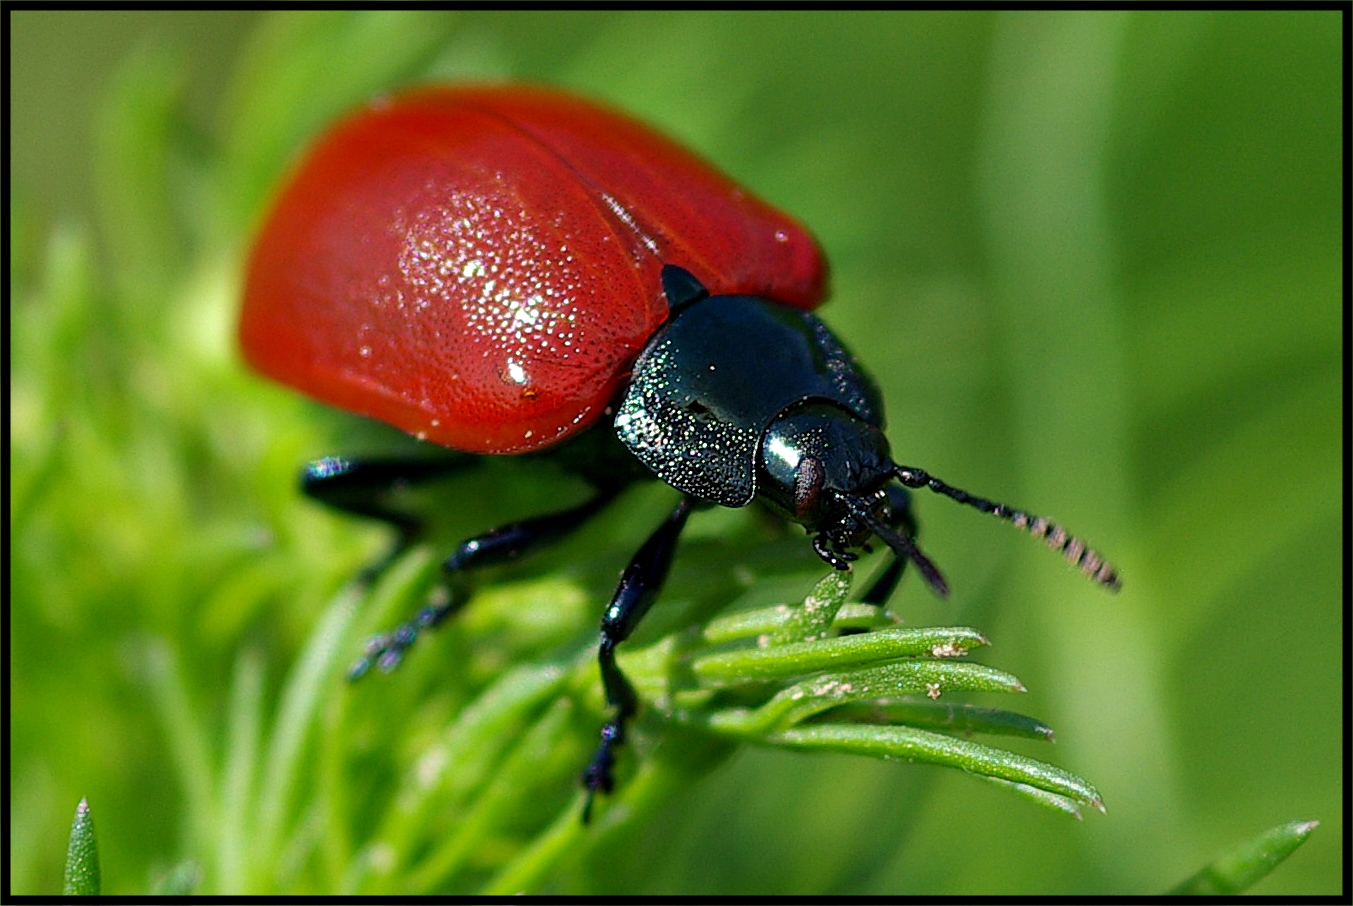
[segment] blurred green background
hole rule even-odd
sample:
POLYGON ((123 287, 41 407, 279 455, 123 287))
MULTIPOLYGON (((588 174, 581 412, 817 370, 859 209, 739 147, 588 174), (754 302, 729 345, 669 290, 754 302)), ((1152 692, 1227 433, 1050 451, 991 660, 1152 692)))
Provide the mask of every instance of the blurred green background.
POLYGON ((1117 598, 1099 592, 1018 533, 939 499, 920 499, 924 546, 955 587, 947 604, 908 581, 892 604, 911 623, 975 624, 994 642, 985 662, 1018 673, 1030 690, 1017 706, 1056 727, 1057 747, 1038 754, 1093 781, 1109 810, 1074 823, 953 771, 747 749, 551 889, 599 892, 1142 894, 1165 890, 1235 843, 1286 820, 1319 819, 1320 829, 1256 894, 1337 894, 1344 848, 1342 364, 1342 26, 1340 12, 1018 13, 159 13, 11 11, 11 851, 14 893, 55 892, 74 803, 88 795, 99 829, 106 893, 137 893, 193 849, 183 741, 167 738, 155 708, 155 663, 175 662, 189 682, 186 705, 220 718, 239 651, 257 651, 265 688, 276 688, 333 589, 379 546, 379 538, 298 501, 290 478, 303 458, 336 451, 325 414, 245 374, 229 332, 250 226, 291 153, 335 115, 392 85, 429 79, 518 78, 544 81, 607 100, 674 134, 817 232, 833 264, 834 296, 823 313, 883 386, 895 456, 969 489, 1054 517, 1110 555, 1125 577, 1117 598), (305 565, 263 551, 290 524, 305 565))

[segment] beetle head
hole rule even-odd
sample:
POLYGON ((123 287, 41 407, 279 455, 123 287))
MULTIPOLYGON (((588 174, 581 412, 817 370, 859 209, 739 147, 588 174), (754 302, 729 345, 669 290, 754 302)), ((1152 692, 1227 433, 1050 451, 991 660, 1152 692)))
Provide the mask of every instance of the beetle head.
POLYGON ((889 546, 898 558, 914 563, 929 586, 941 597, 949 591, 943 575, 909 536, 896 530, 887 488, 893 480, 910 489, 924 488, 1004 519, 1045 542, 1092 580, 1115 592, 1121 585, 1117 571, 1097 552, 1050 520, 969 494, 917 468, 900 466, 892 460, 889 445, 881 430, 832 402, 810 400, 787 409, 765 430, 758 453, 758 496, 814 533, 813 546, 822 559, 841 570, 858 556, 853 552, 873 535, 889 546))
POLYGON ((914 540, 894 530, 885 486, 898 475, 887 439, 879 429, 832 402, 813 400, 792 406, 773 421, 762 437, 758 458, 758 493, 766 502, 815 533, 813 544, 820 557, 840 570, 858 557, 851 548, 860 547, 872 534, 886 543, 898 556, 914 563, 937 595, 947 595, 947 584, 936 566, 919 550, 914 540))

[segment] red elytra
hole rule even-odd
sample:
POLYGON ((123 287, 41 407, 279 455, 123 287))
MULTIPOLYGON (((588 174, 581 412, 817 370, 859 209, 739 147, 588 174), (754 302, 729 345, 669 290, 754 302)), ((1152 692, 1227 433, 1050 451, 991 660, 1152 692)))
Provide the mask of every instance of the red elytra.
POLYGON ((621 113, 550 90, 511 86, 420 89, 372 104, 335 125, 309 150, 282 189, 257 238, 249 263, 239 335, 245 356, 257 370, 327 403, 390 423, 420 438, 472 453, 518 453, 546 447, 595 422, 628 377, 629 366, 668 313, 659 271, 671 262, 696 273, 712 294, 750 294, 809 310, 826 294, 826 264, 813 237, 799 223, 756 198, 689 151, 621 113))

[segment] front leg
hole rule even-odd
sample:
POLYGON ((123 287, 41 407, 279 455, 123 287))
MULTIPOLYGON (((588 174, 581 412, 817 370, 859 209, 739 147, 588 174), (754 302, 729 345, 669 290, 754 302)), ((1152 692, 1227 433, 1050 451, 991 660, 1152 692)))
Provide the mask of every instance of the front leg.
POLYGON ((609 793, 613 787, 614 749, 624 742, 626 724, 638 710, 637 692, 615 662, 615 647, 629 637, 653 604, 670 568, 678 539, 692 508, 690 499, 683 497, 664 522, 643 544, 624 571, 619 584, 601 622, 599 661, 606 701, 616 708, 615 714, 601 729, 601 741, 593 758, 584 771, 581 780, 588 793, 583 813, 584 824, 589 820, 592 801, 596 792, 609 793))

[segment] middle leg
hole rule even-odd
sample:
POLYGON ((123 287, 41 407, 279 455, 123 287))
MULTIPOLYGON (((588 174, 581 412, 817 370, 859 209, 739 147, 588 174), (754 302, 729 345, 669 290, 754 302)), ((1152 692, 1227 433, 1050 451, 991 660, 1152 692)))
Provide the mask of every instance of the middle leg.
POLYGON ((615 647, 629 637, 654 602, 671 566, 678 538, 693 507, 693 502, 684 496, 665 520, 636 553, 625 570, 601 621, 599 661, 606 701, 616 709, 613 716, 601 729, 601 741, 593 758, 584 771, 581 780, 588 793, 583 815, 584 824, 589 820, 592 801, 596 792, 609 793, 613 787, 614 750, 624 742, 626 725, 638 710, 638 695, 615 661, 615 647))

